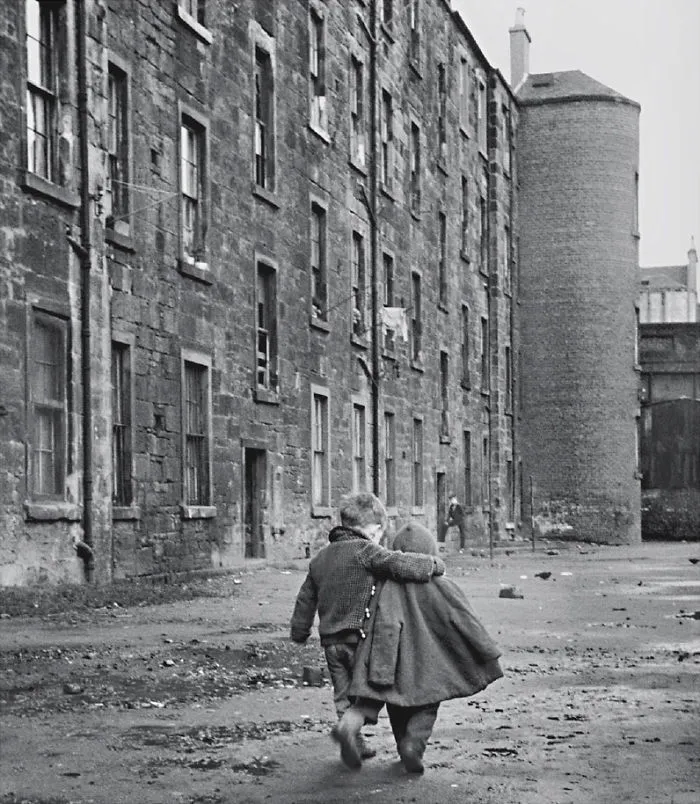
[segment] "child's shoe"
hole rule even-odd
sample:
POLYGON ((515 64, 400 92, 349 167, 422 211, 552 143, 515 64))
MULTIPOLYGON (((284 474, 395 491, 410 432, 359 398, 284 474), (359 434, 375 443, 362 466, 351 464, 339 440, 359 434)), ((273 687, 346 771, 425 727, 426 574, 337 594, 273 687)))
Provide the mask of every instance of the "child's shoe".
POLYGON ((403 740, 399 748, 399 753, 404 767, 408 772, 415 773, 424 773, 424 767, 422 757, 423 751, 420 742, 409 738, 403 740))
POLYGON ((362 766, 362 761, 358 743, 358 739, 360 730, 364 724, 364 715, 351 709, 345 712, 339 721, 333 728, 331 732, 331 737, 341 745, 341 759, 346 766, 353 769, 358 769, 362 766))
POLYGON ((368 745, 363 735, 359 734, 358 737, 358 749, 362 760, 369 759, 375 757, 377 753, 376 749, 373 748, 368 745))

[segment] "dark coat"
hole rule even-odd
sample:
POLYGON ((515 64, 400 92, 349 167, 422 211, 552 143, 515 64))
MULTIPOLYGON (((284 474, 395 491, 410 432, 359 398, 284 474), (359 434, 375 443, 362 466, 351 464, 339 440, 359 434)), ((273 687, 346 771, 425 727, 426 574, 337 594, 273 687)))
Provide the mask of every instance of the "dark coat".
POLYGON ((391 578, 399 580, 427 583, 433 574, 443 574, 445 570, 444 562, 438 556, 389 550, 374 543, 359 531, 340 526, 333 528, 329 535, 329 544, 311 559, 308 573, 298 593, 291 621, 291 638, 297 642, 304 642, 309 636, 317 610, 319 617, 319 632, 322 645, 345 640, 349 632, 362 637, 368 620, 367 609, 374 594, 375 579, 391 578))
POLYGON ((473 611, 463 591, 451 579, 439 577, 426 584, 401 585, 391 581, 385 581, 377 597, 376 612, 371 618, 367 636, 358 648, 349 695, 375 699, 400 706, 422 706, 454 698, 472 696, 503 675, 498 659, 500 651, 473 611))

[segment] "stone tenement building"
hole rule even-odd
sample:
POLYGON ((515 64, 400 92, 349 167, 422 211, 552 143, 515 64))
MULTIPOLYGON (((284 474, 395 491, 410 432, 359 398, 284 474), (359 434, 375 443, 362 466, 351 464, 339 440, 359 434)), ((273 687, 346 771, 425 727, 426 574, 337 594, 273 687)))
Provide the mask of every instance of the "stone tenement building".
MULTIPOLYGON (((518 247, 531 259, 517 215, 524 183, 543 186, 533 162, 519 178, 520 105, 502 75, 488 63, 464 22, 445 0, 307 0, 295 2, 200 0, 0 0, 0 234, 0 584, 128 577, 231 566, 255 559, 282 560, 310 553, 325 541, 341 495, 353 489, 373 489, 386 500, 393 526, 413 516, 438 532, 449 491, 461 498, 475 542, 510 538, 529 518, 522 442, 540 460, 531 435, 519 433, 521 388, 512 366, 532 344, 517 332, 527 317, 516 297, 535 298, 539 277, 518 267, 518 247)), ((531 382, 527 411, 536 410, 539 389, 531 382)), ((541 359, 556 364, 556 337, 541 359)))

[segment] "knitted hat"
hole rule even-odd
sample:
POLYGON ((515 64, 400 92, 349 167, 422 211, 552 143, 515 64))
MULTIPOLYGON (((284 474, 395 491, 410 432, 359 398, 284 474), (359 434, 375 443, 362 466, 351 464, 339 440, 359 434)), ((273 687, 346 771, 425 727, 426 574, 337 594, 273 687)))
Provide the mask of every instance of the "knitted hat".
POLYGON ((411 521, 404 526, 397 532, 393 542, 393 549, 405 552, 412 552, 423 553, 433 555, 438 555, 438 547, 436 541, 430 532, 424 526, 417 522, 411 521))

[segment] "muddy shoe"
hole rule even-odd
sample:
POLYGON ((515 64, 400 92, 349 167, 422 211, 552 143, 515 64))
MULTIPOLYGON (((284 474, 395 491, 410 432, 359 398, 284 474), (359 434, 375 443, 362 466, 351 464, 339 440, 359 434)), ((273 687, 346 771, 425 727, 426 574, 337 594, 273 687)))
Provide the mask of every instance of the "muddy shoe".
POLYGON ((411 773, 424 773, 424 768, 422 757, 422 752, 420 747, 415 740, 408 739, 403 742, 399 750, 400 756, 405 769, 411 773))
POLYGON ((332 739, 339 743, 341 748, 341 759, 346 766, 353 769, 358 769, 362 766, 362 761, 358 744, 359 731, 364 724, 364 715, 350 710, 345 713, 337 724, 333 728, 331 732, 332 739))

